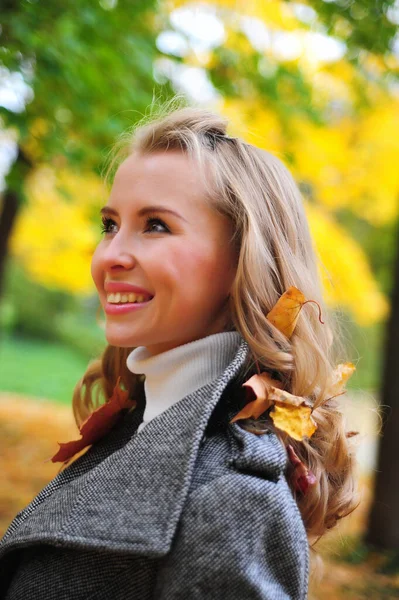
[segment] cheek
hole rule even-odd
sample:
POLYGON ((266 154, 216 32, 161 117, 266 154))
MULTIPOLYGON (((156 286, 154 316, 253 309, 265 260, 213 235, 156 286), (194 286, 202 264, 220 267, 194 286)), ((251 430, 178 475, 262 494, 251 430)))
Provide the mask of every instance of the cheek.
POLYGON ((163 263, 162 276, 163 281, 169 281, 176 288, 180 288, 184 291, 185 297, 189 296, 193 297, 194 302, 204 294, 211 293, 214 299, 219 290, 221 295, 225 293, 226 288, 230 286, 231 266, 228 260, 227 253, 220 249, 216 250, 213 246, 208 248, 203 244, 174 251, 168 254, 168 259, 163 263))
POLYGON ((102 278, 101 272, 99 268, 99 249, 97 248, 94 252, 92 257, 91 264, 91 275, 95 285, 98 288, 101 282, 101 278, 102 278))

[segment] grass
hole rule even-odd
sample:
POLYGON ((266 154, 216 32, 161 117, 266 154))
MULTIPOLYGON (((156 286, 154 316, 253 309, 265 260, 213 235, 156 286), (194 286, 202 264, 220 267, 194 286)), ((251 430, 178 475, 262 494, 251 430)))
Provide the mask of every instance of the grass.
POLYGON ((0 385, 1 391, 15 392, 35 398, 52 400, 65 404, 70 404, 74 387, 84 372, 87 366, 87 361, 77 352, 72 350, 61 344, 50 342, 15 337, 3 336, 0 340, 0 385))

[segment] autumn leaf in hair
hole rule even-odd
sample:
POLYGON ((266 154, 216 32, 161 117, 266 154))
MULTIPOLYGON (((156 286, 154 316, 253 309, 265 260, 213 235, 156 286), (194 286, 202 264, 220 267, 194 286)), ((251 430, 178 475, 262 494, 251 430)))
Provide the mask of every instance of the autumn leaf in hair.
POLYGON ((333 372, 329 388, 328 389, 328 396, 333 397, 344 393, 344 387, 347 381, 352 375, 356 369, 355 365, 351 362, 339 363, 333 372))
POLYGON ((83 423, 80 428, 81 439, 59 444, 60 448, 57 452, 51 459, 52 462, 63 462, 68 461, 79 452, 86 447, 93 444, 101 438, 114 426, 118 419, 122 410, 136 406, 136 401, 129 399, 127 391, 121 389, 119 386, 120 377, 119 376, 112 395, 109 400, 94 411, 83 423))
POLYGON ((272 406, 272 402, 269 398, 269 391, 272 386, 282 387, 282 383, 277 380, 272 379, 269 373, 263 371, 261 374, 253 376, 242 385, 246 388, 246 395, 248 402, 245 406, 231 421, 231 423, 241 419, 254 417, 256 419, 272 406), (250 400, 251 396, 256 398, 254 400, 250 400))
POLYGON ((287 445, 287 452, 291 463, 293 467, 293 472, 291 478, 293 482, 295 489, 303 494, 306 494, 309 488, 317 483, 317 479, 311 470, 307 468, 305 464, 301 461, 295 452, 291 444, 287 445))
POLYGON ((269 414, 273 421, 275 427, 287 433, 293 438, 297 440, 301 440, 305 437, 311 437, 317 428, 317 425, 311 415, 312 409, 307 400, 302 397, 295 396, 281 389, 282 383, 272 379, 268 373, 264 372, 260 374, 252 376, 244 385, 251 389, 255 399, 246 404, 242 410, 230 420, 231 423, 240 420, 250 418, 258 419, 262 413, 273 407, 269 414))
POLYGON ((317 425, 311 415, 312 411, 312 407, 307 400, 302 397, 293 395, 286 391, 271 387, 268 397, 273 403, 273 410, 269 413, 275 427, 285 432, 293 438, 300 441, 306 437, 310 438, 317 429, 317 425))
MULTIPOLYGON (((320 307, 315 300, 306 300, 304 295, 298 288, 291 286, 282 294, 277 302, 267 315, 267 319, 280 331, 289 339, 292 335, 296 325, 301 308, 308 302, 315 302, 320 307)), ((319 319, 322 324, 324 324, 321 318, 319 312, 319 319)))
MULTIPOLYGON (((333 372, 331 379, 330 384, 327 390, 326 399, 320 404, 324 404, 333 398, 342 394, 346 393, 345 386, 346 382, 352 375, 356 368, 351 362, 345 362, 337 365, 333 372)), ((347 438, 349 438, 359 434, 359 431, 349 431, 345 434, 347 438)))
MULTIPOLYGON (((318 427, 311 415, 312 407, 305 398, 293 395, 282 389, 283 385, 280 381, 271 379, 270 375, 266 372, 260 372, 257 362, 258 374, 253 376, 242 385, 247 387, 247 398, 248 390, 252 390, 252 394, 255 398, 247 403, 244 407, 230 422, 248 418, 258 419, 261 414, 273 407, 269 414, 276 428, 287 433, 296 440, 301 440, 307 437, 311 437, 318 427)), ((300 311, 303 305, 312 300, 306 300, 302 292, 292 285, 279 299, 267 316, 274 326, 289 338, 293 334, 300 311)), ((319 313, 319 319, 322 324, 321 318, 319 313)))

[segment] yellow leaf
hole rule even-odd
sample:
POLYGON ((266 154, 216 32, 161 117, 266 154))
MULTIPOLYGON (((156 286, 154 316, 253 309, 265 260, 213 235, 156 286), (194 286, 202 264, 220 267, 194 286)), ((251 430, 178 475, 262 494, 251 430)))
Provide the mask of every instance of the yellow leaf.
POLYGON ((311 416, 312 408, 303 397, 293 395, 286 391, 272 386, 267 397, 274 402, 274 409, 270 412, 270 416, 277 428, 284 431, 297 440, 301 440, 305 437, 311 437, 317 428, 317 425, 311 416))
POLYGON ((270 416, 272 419, 275 427, 285 432, 293 438, 300 441, 305 437, 311 437, 317 428, 317 425, 311 416, 312 408, 303 404, 297 405, 275 402, 274 409, 270 412, 270 416))
POLYGON ((292 285, 287 291, 282 294, 276 304, 267 315, 267 318, 275 327, 289 338, 290 338, 295 328, 299 313, 305 300, 305 297, 301 291, 292 285))
POLYGON ((331 383, 328 389, 328 396, 335 396, 341 393, 347 381, 352 375, 356 368, 351 362, 339 363, 333 372, 332 379, 331 383))

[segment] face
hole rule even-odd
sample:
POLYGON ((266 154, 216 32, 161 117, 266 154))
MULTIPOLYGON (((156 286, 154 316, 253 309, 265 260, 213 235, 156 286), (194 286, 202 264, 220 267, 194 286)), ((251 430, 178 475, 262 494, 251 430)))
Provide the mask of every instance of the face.
POLYGON ((154 355, 180 345, 224 330, 228 313, 228 296, 236 273, 236 252, 230 242, 233 230, 230 220, 216 212, 205 199, 205 186, 195 165, 188 156, 176 150, 145 155, 132 154, 118 168, 107 205, 108 209, 103 211, 104 236, 93 254, 91 271, 106 317, 106 337, 109 344, 120 347, 146 346, 150 353, 154 355), (150 294, 151 300, 144 299, 135 304, 126 303, 126 291, 121 291, 122 304, 108 303, 106 289, 122 287, 122 284, 131 284, 150 294))

